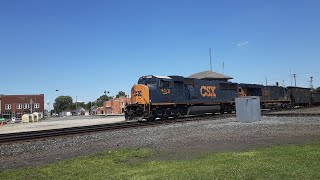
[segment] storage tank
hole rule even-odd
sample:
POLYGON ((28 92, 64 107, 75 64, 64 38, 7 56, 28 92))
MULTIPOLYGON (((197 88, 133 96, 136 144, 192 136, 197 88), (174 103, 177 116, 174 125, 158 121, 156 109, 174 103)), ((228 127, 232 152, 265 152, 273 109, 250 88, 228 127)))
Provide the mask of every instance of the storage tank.
POLYGON ((34 121, 40 121, 40 114, 36 112, 33 113, 34 117, 34 121))
POLYGON ((24 123, 28 123, 30 121, 29 114, 24 114, 22 117, 22 122, 24 123))

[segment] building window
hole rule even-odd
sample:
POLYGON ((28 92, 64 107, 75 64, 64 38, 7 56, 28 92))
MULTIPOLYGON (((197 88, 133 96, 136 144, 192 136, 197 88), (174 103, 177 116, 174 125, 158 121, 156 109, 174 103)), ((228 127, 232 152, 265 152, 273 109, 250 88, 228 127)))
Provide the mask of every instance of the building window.
POLYGON ((24 104, 23 107, 23 109, 29 109, 30 105, 28 104, 24 104))
POLYGON ((40 104, 39 103, 35 103, 34 106, 34 108, 40 108, 40 104))
POLYGON ((18 109, 22 109, 22 104, 17 104, 16 107, 18 109))
POLYGON ((11 104, 5 104, 5 108, 6 110, 10 110, 11 108, 11 104))
POLYGON ((11 115, 11 112, 3 112, 3 115, 11 115))

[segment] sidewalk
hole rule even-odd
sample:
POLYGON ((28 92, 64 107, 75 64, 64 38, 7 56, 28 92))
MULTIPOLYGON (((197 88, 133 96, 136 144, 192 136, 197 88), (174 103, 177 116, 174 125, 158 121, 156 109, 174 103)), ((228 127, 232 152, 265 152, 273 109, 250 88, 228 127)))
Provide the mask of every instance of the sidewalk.
POLYGON ((17 132, 25 132, 30 131, 45 130, 50 129, 65 128, 72 127, 85 126, 102 124, 113 123, 124 122, 125 120, 123 114, 122 116, 116 115, 118 116, 105 116, 107 117, 95 116, 81 117, 77 116, 69 117, 65 117, 53 118, 42 120, 38 122, 23 123, 7 124, 0 126, 0 134, 12 133, 17 132))

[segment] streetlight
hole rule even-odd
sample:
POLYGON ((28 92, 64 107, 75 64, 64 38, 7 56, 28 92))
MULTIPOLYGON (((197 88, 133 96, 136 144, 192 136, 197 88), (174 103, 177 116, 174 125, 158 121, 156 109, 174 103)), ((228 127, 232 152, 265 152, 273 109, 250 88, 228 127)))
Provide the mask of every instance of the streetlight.
POLYGON ((77 115, 76 113, 77 117, 79 114, 78 115, 77 104, 77 95, 76 98, 76 111, 77 115))
MULTIPOLYGON (((58 96, 59 89, 55 89, 56 94, 55 92, 55 94, 56 98, 54 99, 52 104, 54 112, 57 113, 57 111, 54 107, 54 106, 56 103, 56 101, 55 101, 58 96)), ((59 112, 58 115, 59 117, 59 112)), ((51 112, 50 113, 51 115, 51 112)))
MULTIPOLYGON (((47 116, 50 117, 51 115, 50 101, 51 100, 47 100, 47 105, 48 111, 47 116)), ((45 117, 45 116, 44 115, 44 117, 45 117)))
POLYGON ((106 108, 107 94, 106 96, 107 92, 109 95, 110 92, 105 90, 104 92, 105 96, 105 100, 103 105, 104 107, 105 116, 107 116, 106 109, 106 108))

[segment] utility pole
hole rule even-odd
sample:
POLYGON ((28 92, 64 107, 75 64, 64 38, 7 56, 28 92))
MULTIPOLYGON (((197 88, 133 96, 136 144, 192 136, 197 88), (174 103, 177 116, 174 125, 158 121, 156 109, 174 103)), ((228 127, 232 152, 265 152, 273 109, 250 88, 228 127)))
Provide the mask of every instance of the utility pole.
POLYGON ((30 114, 34 113, 33 112, 33 106, 32 108, 33 104, 33 101, 31 97, 30 102, 30 114))
MULTIPOLYGON (((106 109, 106 107, 107 95, 106 96, 107 91, 105 90, 104 92, 105 96, 105 100, 103 104, 104 108, 104 112, 105 110, 104 114, 105 112, 105 116, 107 116, 106 109)), ((108 93, 109 93, 109 92, 108 91, 108 93)))
POLYGON ((210 63, 210 69, 212 72, 212 67, 211 54, 211 46, 209 49, 210 63))
POLYGON ((222 73, 224 76, 224 62, 222 62, 222 73))
POLYGON ((291 67, 290 69, 290 75, 291 87, 292 85, 292 78, 291 67))
POLYGON ((47 101, 48 115, 46 116, 51 116, 51 111, 50 104, 50 100, 47 101))
POLYGON ((77 95, 76 97, 76 107, 77 117, 79 115, 77 109, 77 95))
POLYGON ((296 86, 296 80, 297 74, 294 73, 293 75, 295 84, 295 88, 296 86))
POLYGON ((310 77, 310 88, 312 92, 313 90, 313 77, 310 77))
POLYGON ((266 87, 268 83, 267 78, 267 76, 265 80, 266 80, 266 87))

